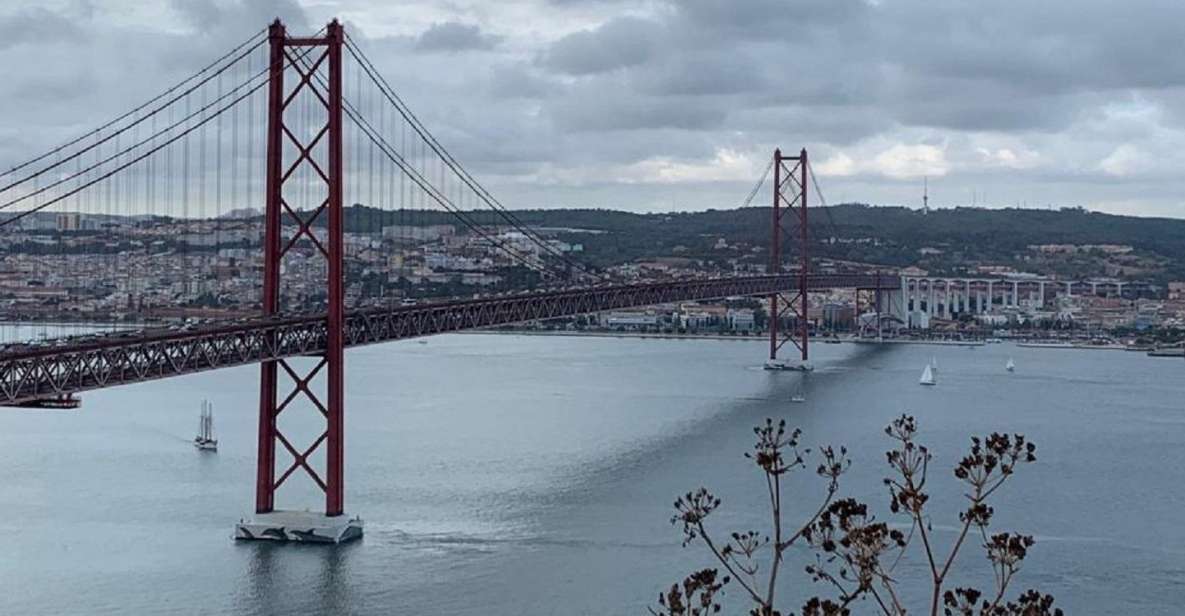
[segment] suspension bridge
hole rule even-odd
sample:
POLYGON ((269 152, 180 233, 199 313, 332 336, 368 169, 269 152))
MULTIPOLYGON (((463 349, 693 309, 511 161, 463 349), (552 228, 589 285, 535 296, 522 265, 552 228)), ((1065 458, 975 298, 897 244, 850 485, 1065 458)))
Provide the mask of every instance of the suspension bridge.
POLYGON ((237 538, 337 542, 361 536, 361 521, 345 515, 345 348, 428 335, 655 304, 732 297, 768 297, 770 366, 808 367, 807 294, 840 287, 873 292, 878 312, 883 302, 902 304, 902 279, 876 273, 812 274, 807 219, 808 184, 815 184, 805 149, 790 157, 774 152, 769 261, 765 274, 630 280, 585 264, 499 202, 432 134, 337 21, 311 36, 291 36, 279 20, 189 77, 104 125, 16 165, 0 175, 0 239, 29 257, 7 257, 2 277, 36 281, 26 292, 66 312, 120 315, 134 324, 106 332, 17 345, 0 350, 0 404, 23 407, 75 407, 81 392, 248 364, 260 364, 255 518, 238 524, 237 538), (465 298, 445 296, 408 300, 413 279, 422 281, 428 229, 464 259, 528 288, 465 298), (136 321, 137 317, 172 303, 217 301, 228 296, 250 310, 181 327, 136 321), (306 475, 326 497, 318 513, 278 510, 276 492, 295 475, 306 475), (300 447, 278 428, 280 413, 310 412, 324 419, 324 431, 300 447), (449 220, 463 235, 438 230, 440 220, 449 220), (779 357, 787 343, 796 350, 793 362, 779 357))

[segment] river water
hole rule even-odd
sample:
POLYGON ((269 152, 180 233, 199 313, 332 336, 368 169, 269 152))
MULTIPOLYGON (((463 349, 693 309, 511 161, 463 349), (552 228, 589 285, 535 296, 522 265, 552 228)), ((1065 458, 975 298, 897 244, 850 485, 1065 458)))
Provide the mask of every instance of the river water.
MULTIPOLYGON (((933 525, 939 545, 952 542, 961 492, 950 471, 971 435, 1000 430, 1024 433, 1037 444, 1038 462, 1023 468, 992 501, 997 513, 993 529, 1034 534, 1038 540, 1015 584, 1052 593, 1069 614, 1180 614, 1185 596, 1185 362, 1121 352, 1016 348, 1006 344, 976 347, 816 345, 816 371, 808 376, 760 370, 764 345, 753 341, 657 340, 474 334, 443 336, 351 350, 347 355, 347 510, 366 519, 364 540, 338 547, 237 543, 230 538, 233 523, 252 507, 258 367, 238 368, 84 394, 80 411, 0 410, 0 614, 642 614, 663 586, 710 562, 701 546, 684 547, 669 520, 674 495, 705 484, 724 500, 713 520, 721 531, 764 527, 763 482, 742 455, 751 445, 753 424, 771 416, 803 428, 805 444, 846 444, 854 462, 841 491, 869 502, 882 518, 894 522, 881 481, 885 475, 883 426, 902 411, 915 415, 935 456, 933 525), (203 455, 190 445, 203 398, 214 404, 220 451, 203 455), (937 388, 918 387, 918 374, 932 356, 939 365, 937 388), (788 402, 801 386, 808 402, 788 402), (1003 370, 1009 356, 1017 362, 1015 374, 1003 370)), ((790 517, 805 515, 822 497, 821 482, 807 473, 789 479, 790 517)), ((956 569, 956 583, 990 587, 992 576, 981 551, 968 549, 956 569)), ((315 412, 305 405, 284 411, 280 427, 301 443, 316 435, 315 412)), ((794 561, 782 577, 787 612, 818 591, 794 561)), ((280 506, 319 507, 311 482, 295 479, 281 488, 280 506)), ((921 612, 920 564, 916 553, 900 566, 910 602, 921 612)), ((735 591, 726 613, 744 613, 735 591)), ((857 604, 855 613, 873 613, 871 604, 857 604)))

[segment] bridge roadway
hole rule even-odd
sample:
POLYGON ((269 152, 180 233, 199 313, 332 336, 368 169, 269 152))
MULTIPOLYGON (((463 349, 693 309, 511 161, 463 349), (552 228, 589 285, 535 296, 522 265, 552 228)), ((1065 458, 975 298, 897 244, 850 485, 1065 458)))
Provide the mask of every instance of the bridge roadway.
MULTIPOLYGON (((73 393, 291 357, 317 355, 325 349, 326 327, 324 314, 250 319, 230 324, 209 325, 186 331, 151 329, 59 346, 27 348, 0 354, 0 406, 74 406, 73 393)), ((346 314, 346 346, 355 346, 528 321, 664 303, 742 296, 760 296, 798 288, 798 274, 691 279, 623 285, 604 285, 387 308, 352 310, 346 314)), ((843 288, 901 290, 900 277, 869 274, 812 274, 808 276, 808 290, 843 288)))

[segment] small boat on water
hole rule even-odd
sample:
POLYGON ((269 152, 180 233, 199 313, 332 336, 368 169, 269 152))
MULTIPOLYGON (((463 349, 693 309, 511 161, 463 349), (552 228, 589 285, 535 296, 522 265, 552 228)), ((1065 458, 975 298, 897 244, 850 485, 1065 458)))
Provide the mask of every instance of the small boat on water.
POLYGON ((1012 358, 1010 357, 1007 361, 1005 367, 1007 371, 1012 372, 1015 370, 1015 364, 1012 358))
POLYGON ((194 445, 197 449, 207 451, 216 451, 218 442, 214 436, 212 410, 212 405, 209 401, 203 400, 201 413, 199 423, 199 430, 197 435, 194 439, 194 445))
POLYGON ((934 376, 933 371, 930 364, 927 364, 920 378, 919 383, 926 386, 932 386, 936 384, 934 376))

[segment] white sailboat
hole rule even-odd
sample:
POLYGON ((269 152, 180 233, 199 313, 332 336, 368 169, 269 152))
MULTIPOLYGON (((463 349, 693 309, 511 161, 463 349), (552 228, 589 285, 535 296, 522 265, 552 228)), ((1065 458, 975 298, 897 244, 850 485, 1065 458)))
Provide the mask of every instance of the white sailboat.
POLYGON ((203 400, 199 423, 199 430, 197 435, 194 439, 194 446, 200 450, 205 450, 216 451, 218 442, 214 435, 213 426, 212 405, 209 401, 203 400))
POLYGON ((927 364, 920 378, 919 383, 922 385, 932 386, 936 384, 931 365, 927 364))
POLYGON ((1015 370, 1015 364, 1012 358, 1010 357, 1007 361, 1005 367, 1007 371, 1012 372, 1015 370))

